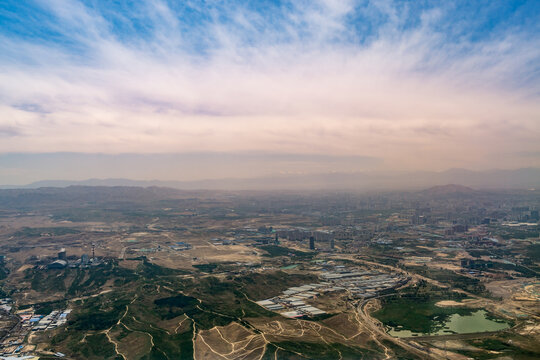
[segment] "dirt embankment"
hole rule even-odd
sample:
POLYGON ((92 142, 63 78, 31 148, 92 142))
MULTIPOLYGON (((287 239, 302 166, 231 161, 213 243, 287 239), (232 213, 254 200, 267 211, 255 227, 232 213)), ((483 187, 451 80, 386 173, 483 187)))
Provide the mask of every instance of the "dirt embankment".
POLYGON ((436 303, 435 305, 439 307, 477 307, 480 305, 480 301, 477 299, 466 299, 461 302, 459 302, 452 300, 443 300, 436 303))

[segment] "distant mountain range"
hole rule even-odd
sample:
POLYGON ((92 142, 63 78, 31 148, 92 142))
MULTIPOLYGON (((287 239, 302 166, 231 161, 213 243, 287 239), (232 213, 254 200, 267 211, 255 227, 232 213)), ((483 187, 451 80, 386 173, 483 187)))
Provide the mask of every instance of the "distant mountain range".
MULTIPOLYGON (((523 168, 514 170, 499 170, 477 171, 461 169, 452 169, 441 172, 418 172, 356 173, 336 173, 301 175, 285 175, 269 177, 242 179, 218 179, 194 181, 144 181, 125 179, 91 179, 79 181, 59 180, 38 181, 24 186, 0 186, 0 188, 20 188, 33 189, 43 187, 65 187, 74 185, 85 186, 109 186, 164 187, 187 190, 320 190, 380 191, 389 190, 418 190, 440 185, 451 184, 460 184, 464 187, 470 187, 476 189, 517 189, 540 188, 540 168, 523 168)), ((465 190, 461 187, 455 189, 465 190)))

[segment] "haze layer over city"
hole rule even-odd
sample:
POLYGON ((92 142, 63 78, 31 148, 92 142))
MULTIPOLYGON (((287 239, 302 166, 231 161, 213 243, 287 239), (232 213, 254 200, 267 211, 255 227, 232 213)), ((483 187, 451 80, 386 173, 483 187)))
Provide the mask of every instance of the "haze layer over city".
POLYGON ((0 360, 75 359, 276 359, 540 359, 540 2, 533 0, 456 1, 352 0, 192 1, 8 0, 0 3, 0 360))

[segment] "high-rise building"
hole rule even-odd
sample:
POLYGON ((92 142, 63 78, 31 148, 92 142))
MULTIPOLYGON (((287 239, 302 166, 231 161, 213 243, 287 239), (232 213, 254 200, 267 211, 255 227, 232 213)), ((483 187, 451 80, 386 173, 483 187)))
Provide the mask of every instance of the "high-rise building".
POLYGON ((66 250, 67 249, 63 248, 58 252, 58 259, 61 260, 66 260, 67 256, 66 254, 66 250))
POLYGON ((311 236, 309 239, 309 246, 310 250, 315 250, 315 240, 314 236, 311 236))
POLYGON ((335 243, 334 241, 334 237, 331 237, 330 242, 330 249, 333 250, 334 250, 335 243))

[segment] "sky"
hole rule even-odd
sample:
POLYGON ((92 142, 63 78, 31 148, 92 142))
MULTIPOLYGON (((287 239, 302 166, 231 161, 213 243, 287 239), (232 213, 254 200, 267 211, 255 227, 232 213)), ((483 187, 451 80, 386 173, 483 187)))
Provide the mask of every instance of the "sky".
POLYGON ((5 0, 0 3, 0 184, 22 184, 37 180, 124 177, 136 179, 188 180, 292 174, 370 171, 441 171, 452 167, 475 170, 540 167, 540 2, 503 0, 475 1, 366 1, 344 0, 274 1, 175 1, 5 0))

